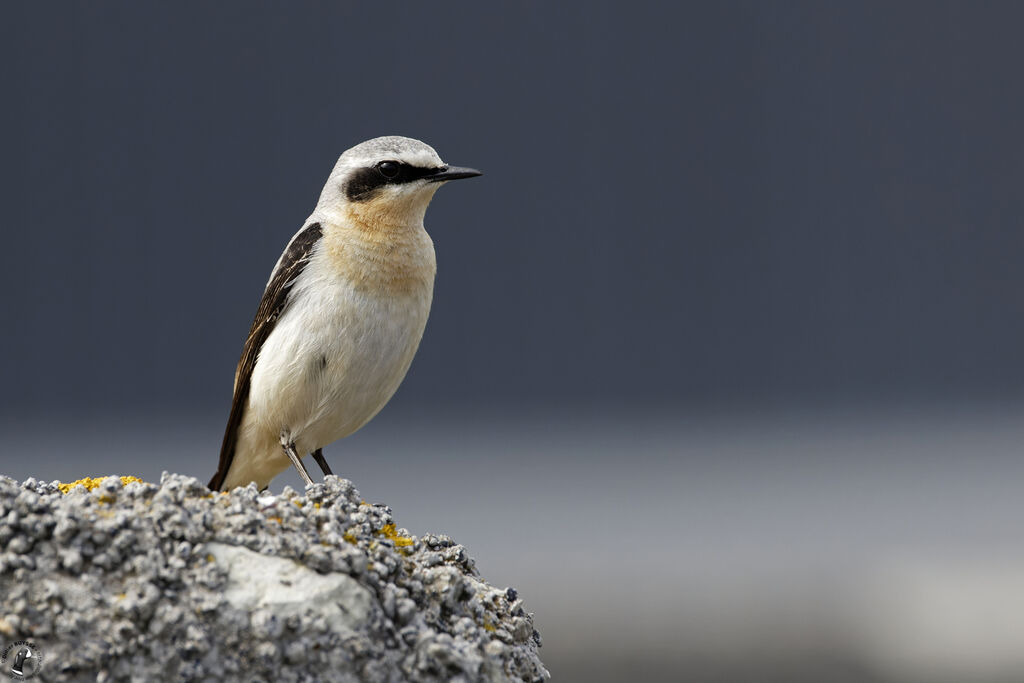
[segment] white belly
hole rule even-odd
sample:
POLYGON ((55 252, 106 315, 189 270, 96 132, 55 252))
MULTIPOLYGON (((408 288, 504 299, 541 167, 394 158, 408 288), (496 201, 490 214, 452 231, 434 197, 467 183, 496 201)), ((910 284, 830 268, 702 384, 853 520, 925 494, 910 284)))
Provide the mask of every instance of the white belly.
POLYGON ((357 290, 349 281, 338 278, 327 266, 314 260, 298 279, 292 291, 293 299, 262 347, 252 374, 248 405, 241 424, 235 456, 225 482, 227 488, 255 481, 261 488, 290 464, 279 443, 282 433, 289 435, 301 457, 352 433, 374 417, 396 391, 409 368, 425 328, 432 297, 432 283, 411 293, 379 295, 357 290))

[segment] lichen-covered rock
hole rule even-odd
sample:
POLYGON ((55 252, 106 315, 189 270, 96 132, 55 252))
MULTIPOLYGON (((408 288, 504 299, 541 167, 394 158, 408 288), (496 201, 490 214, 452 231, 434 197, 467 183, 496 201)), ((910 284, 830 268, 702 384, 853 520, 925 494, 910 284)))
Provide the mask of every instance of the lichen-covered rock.
POLYGON ((350 482, 332 477, 300 494, 287 487, 279 496, 249 487, 215 495, 196 479, 165 473, 159 486, 116 476, 77 485, 0 479, 0 649, 15 641, 32 641, 42 654, 40 678, 61 681, 237 680, 304 681, 540 681, 548 676, 537 655, 541 639, 514 589, 496 589, 482 581, 465 549, 445 536, 416 537, 396 528, 388 507, 366 504, 350 482))

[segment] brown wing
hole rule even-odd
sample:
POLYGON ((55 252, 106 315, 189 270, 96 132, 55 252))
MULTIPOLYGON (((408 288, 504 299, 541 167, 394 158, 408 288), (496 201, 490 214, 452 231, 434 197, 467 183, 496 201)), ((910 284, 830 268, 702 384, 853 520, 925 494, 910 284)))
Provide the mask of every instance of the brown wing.
POLYGON ((289 302, 292 287, 308 261, 314 247, 323 234, 319 223, 313 223, 298 233, 288 245, 266 288, 244 346, 236 372, 232 405, 221 448, 218 468, 208 485, 211 490, 219 490, 225 479, 233 460, 239 427, 248 401, 251 377, 261 349, 289 302))

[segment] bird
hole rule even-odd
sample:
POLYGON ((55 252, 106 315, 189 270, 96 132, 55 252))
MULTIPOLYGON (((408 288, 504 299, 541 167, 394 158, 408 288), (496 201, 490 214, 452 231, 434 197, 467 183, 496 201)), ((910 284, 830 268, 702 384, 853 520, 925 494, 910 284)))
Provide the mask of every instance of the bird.
POLYGON ((254 482, 261 491, 291 463, 307 486, 314 484, 301 458, 310 453, 326 476, 332 474, 322 448, 355 432, 373 418, 391 398, 406 375, 421 340, 432 302, 436 263, 434 244, 424 228, 424 214, 437 189, 448 182, 483 175, 477 169, 448 166, 430 145, 408 137, 386 136, 364 141, 341 154, 328 178, 312 213, 293 236, 270 274, 236 369, 231 407, 221 446, 219 465, 208 486, 213 491, 225 491, 254 482))

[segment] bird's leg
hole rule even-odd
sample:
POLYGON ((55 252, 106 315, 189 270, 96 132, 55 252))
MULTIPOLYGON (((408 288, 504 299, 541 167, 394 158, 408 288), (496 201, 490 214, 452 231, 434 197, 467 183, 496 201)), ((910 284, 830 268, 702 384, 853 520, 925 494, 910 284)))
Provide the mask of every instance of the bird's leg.
POLYGON ((281 438, 281 444, 285 452, 308 487, 314 483, 296 451, 294 442, 290 440, 290 435, 282 431, 281 438))
POLYGON ((324 457, 321 449, 317 449, 310 454, 320 467, 324 475, 331 475, 333 474, 327 462, 324 457))

